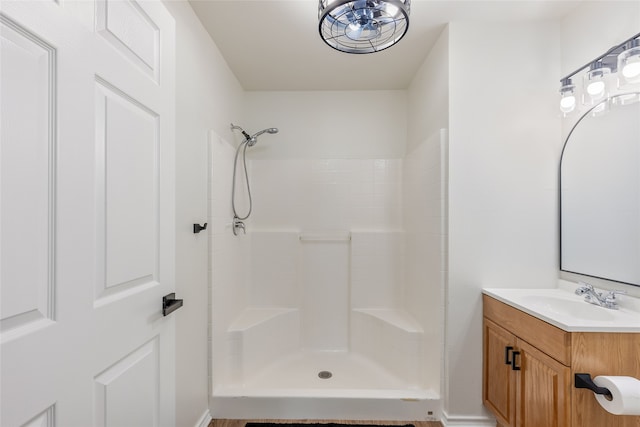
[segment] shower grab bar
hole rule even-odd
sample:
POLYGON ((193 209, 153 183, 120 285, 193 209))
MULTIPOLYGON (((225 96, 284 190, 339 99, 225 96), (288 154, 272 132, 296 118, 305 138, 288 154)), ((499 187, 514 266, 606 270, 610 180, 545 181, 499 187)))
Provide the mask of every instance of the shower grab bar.
POLYGON ((303 232, 299 234, 300 241, 321 241, 328 242, 335 241, 333 242, 342 241, 351 241, 351 236, 350 232, 346 231, 344 232, 303 232))

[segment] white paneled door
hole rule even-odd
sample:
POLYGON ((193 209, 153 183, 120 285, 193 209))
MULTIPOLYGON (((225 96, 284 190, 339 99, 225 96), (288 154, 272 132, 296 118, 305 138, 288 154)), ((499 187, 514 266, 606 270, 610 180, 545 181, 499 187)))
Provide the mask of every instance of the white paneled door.
POLYGON ((0 238, 0 360, 1 426, 118 427, 168 426, 175 425, 174 315, 162 315, 162 297, 174 291, 174 57, 175 23, 160 1, 110 0, 71 0, 5 1, 0 2, 0 238))

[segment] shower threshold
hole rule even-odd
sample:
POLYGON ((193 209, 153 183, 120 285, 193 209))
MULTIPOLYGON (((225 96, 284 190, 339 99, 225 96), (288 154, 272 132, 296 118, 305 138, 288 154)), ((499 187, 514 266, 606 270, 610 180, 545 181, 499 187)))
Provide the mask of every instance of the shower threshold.
POLYGON ((215 388, 212 400, 212 415, 216 418, 297 419, 338 419, 415 420, 438 420, 440 412, 440 395, 435 391, 418 387, 401 380, 363 356, 346 352, 300 352, 282 359, 270 365, 240 384, 219 385, 215 388))

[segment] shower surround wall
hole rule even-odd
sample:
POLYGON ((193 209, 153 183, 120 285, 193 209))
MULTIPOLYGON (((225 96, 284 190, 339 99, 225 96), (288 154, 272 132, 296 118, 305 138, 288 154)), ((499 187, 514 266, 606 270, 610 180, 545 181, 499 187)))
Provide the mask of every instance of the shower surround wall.
POLYGON ((233 237, 230 228, 230 193, 234 148, 220 137, 211 134, 211 238, 213 417, 385 419, 417 419, 438 418, 440 409, 440 376, 442 341, 443 214, 446 138, 444 131, 438 131, 401 159, 344 158, 340 159, 255 159, 248 161, 254 206, 245 236, 233 237), (332 371, 332 379, 317 378, 321 370, 332 371))

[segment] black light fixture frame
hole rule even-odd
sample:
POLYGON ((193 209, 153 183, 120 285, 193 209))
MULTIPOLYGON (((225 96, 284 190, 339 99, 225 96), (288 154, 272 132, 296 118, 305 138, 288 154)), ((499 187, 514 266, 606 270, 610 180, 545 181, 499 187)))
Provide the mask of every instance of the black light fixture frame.
MULTIPOLYGON (((402 21, 404 21, 404 31, 399 37, 389 44, 380 43, 380 48, 374 43, 370 41, 369 48, 364 42, 361 47, 345 45, 337 41, 342 36, 336 35, 326 38, 322 28, 326 26, 325 20, 328 19, 331 12, 348 3, 355 3, 359 0, 319 0, 318 13, 318 28, 320 37, 327 45, 336 50, 341 52, 353 54, 367 54, 379 52, 387 49, 397 44, 406 34, 409 28, 409 20, 411 0, 377 0, 383 3, 393 5, 398 8, 402 15, 402 21), (336 40, 335 45, 330 42, 330 40, 336 40)), ((370 6, 373 10, 373 0, 360 0, 366 3, 368 9, 370 6)), ((352 9, 353 12, 361 9, 352 9)), ((348 37, 345 32, 344 37, 348 37)), ((383 23, 381 27, 386 26, 383 23)))

